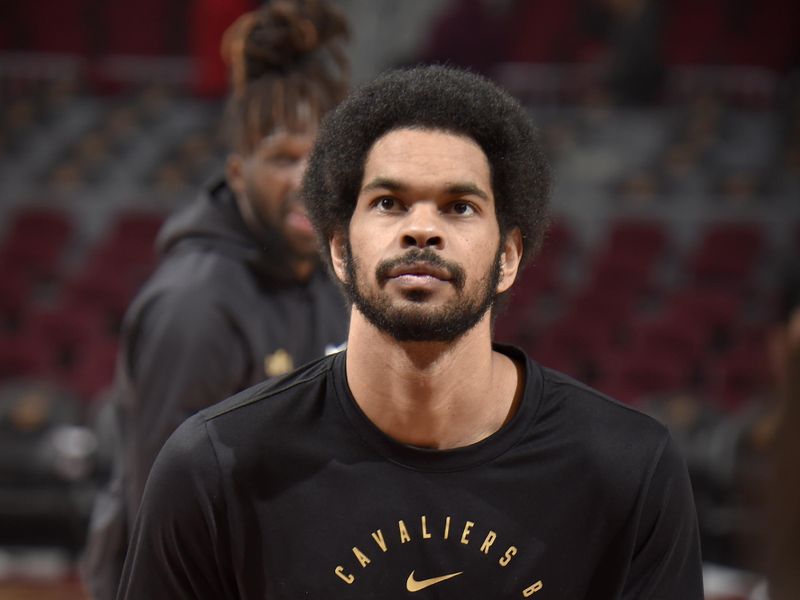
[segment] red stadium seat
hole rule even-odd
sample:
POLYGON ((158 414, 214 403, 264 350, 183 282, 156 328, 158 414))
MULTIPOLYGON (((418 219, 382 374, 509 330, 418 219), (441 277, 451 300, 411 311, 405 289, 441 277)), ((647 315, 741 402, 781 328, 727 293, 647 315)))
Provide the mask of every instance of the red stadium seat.
POLYGON ((796 65, 797 47, 796 33, 800 27, 800 5, 794 0, 761 0, 756 3, 749 3, 739 6, 738 19, 728 19, 734 26, 729 25, 725 31, 724 50, 721 63, 725 64, 762 67, 782 72, 796 65))
POLYGON ((741 312, 743 302, 741 296, 734 294, 729 291, 705 287, 691 287, 680 290, 667 300, 666 312, 680 318, 685 319, 687 324, 693 323, 697 326, 704 326, 717 336, 729 334, 741 312))
POLYGON ((136 280, 128 273, 121 271, 85 269, 65 284, 65 302, 72 305, 85 305, 101 311, 113 322, 120 322, 123 315, 139 286, 140 282, 136 280))
POLYGON ((553 293, 559 290, 561 286, 558 265, 555 261, 534 259, 533 263, 525 268, 518 276, 511 291, 514 302, 521 302, 529 303, 543 294, 553 293))
POLYGON ((574 235, 569 226, 565 221, 556 219, 551 225, 547 231, 539 257, 537 257, 536 261, 547 260, 559 260, 568 252, 575 242, 574 235))
POLYGON ((613 349, 615 343, 613 325, 605 320, 597 318, 592 313, 571 313, 551 325, 542 332, 535 343, 536 352, 552 355, 570 356, 574 359, 594 362, 597 358, 613 349))
POLYGON ((54 345, 47 339, 17 334, 13 334, 0 337, 0 380, 10 380, 15 378, 46 375, 51 371, 56 361, 54 345))
POLYGON ((657 289, 652 262, 646 255, 618 251, 610 254, 604 253, 598 256, 591 268, 589 275, 589 288, 596 290, 623 291, 637 297, 653 293, 657 289))
POLYGON ((757 401, 769 392, 770 375, 764 346, 741 345, 731 350, 718 360, 711 368, 709 392, 712 399, 717 406, 726 410, 735 411, 748 402, 757 401))
POLYGON ((700 251, 726 252, 741 260, 753 260, 757 258, 763 249, 765 244, 764 233, 760 225, 750 222, 735 222, 733 223, 721 223, 709 226, 702 235, 699 246, 700 251))
POLYGON ((161 213, 127 212, 120 214, 110 227, 105 237, 92 248, 84 270, 104 279, 108 273, 111 278, 128 278, 136 284, 141 284, 152 271, 156 263, 155 238, 165 219, 161 213))
POLYGON ((108 321, 102 313, 88 304, 63 304, 50 308, 39 308, 31 310, 26 316, 22 332, 35 337, 48 338, 55 348, 64 355, 73 356, 78 353, 81 346, 90 340, 108 333, 109 327, 108 321))
POLYGON ((689 267, 693 282, 697 284, 720 287, 740 292, 745 292, 751 288, 754 265, 752 260, 743 260, 723 251, 714 251, 708 250, 692 257, 689 267))
POLYGON ((57 273, 61 256, 72 231, 72 223, 68 216, 60 212, 40 209, 30 209, 18 212, 13 219, 8 233, 0 246, 0 254, 3 263, 12 264, 31 273, 36 276, 50 278, 57 273))
POLYGON ((665 360, 670 360, 683 363, 687 361, 697 363, 702 357, 710 342, 710 328, 701 323, 677 313, 672 313, 659 318, 636 321, 632 327, 630 339, 630 349, 636 353, 654 355, 665 360))
POLYGON ((580 21, 580 12, 576 3, 554 0, 544 0, 536 2, 519 2, 511 15, 508 39, 507 62, 548 63, 578 62, 596 59, 598 50, 594 41, 585 33, 581 32, 580 21))
POLYGON ((512 344, 526 347, 531 337, 535 331, 537 318, 535 297, 512 296, 506 305, 502 307, 495 321, 493 329, 493 338, 499 342, 512 344))
POLYGON ((32 285, 29 277, 18 270, 7 267, 5 263, 0 262, 0 304, 0 324, 14 322, 18 320, 30 301, 32 292, 32 285))
POLYGON ((44 238, 40 239, 15 236, 12 240, 7 241, 0 250, 2 261, 12 263, 25 270, 35 277, 48 279, 56 276, 59 272, 64 246, 59 240, 44 238))
POLYGON ((96 244, 91 250, 84 266, 85 271, 101 275, 105 273, 113 272, 120 276, 128 277, 138 283, 142 283, 153 270, 157 261, 155 252, 152 242, 124 242, 116 237, 96 244))
POLYGON ((104 3, 104 27, 107 33, 107 45, 104 53, 111 55, 121 54, 126 55, 162 55, 168 53, 169 27, 168 9, 170 3, 159 0, 137 0, 137 2, 114 2, 104 3), (132 27, 131 23, 136 23, 137 27, 132 27))
POLYGON ((751 284, 751 278, 756 262, 760 258, 764 245, 764 234, 758 225, 751 223, 727 223, 709 227, 703 235, 693 254, 689 258, 689 271, 695 282, 707 285, 719 285, 730 288, 748 289, 751 284))
POLYGON ((581 315, 603 323, 610 328, 624 332, 627 328, 631 319, 635 317, 638 302, 636 293, 625 287, 603 287, 598 288, 594 287, 587 288, 577 295, 569 308, 569 313, 577 316, 581 315))
POLYGON ((63 53, 83 55, 88 54, 90 47, 90 33, 86 16, 93 3, 89 0, 60 0, 56 3, 49 0, 29 0, 25 2, 15 3, 22 27, 30 45, 29 50, 48 53, 63 53))
POLYGON ((657 221, 624 219, 612 223, 608 232, 606 249, 613 251, 613 255, 628 254, 652 260, 658 259, 668 247, 669 240, 668 235, 663 224, 657 221))
POLYGON ((690 384, 690 366, 674 360, 667 360, 663 357, 635 351, 624 353, 606 355, 599 368, 598 379, 595 384, 598 389, 624 402, 637 404, 651 396, 680 391, 688 388, 690 384))
POLYGON ((86 402, 91 402, 112 383, 118 350, 118 343, 113 339, 105 337, 98 337, 85 344, 80 355, 76 357, 75 363, 65 377, 65 382, 68 387, 86 402))
POLYGON ((69 237, 73 229, 71 218, 66 214, 56 210, 31 208, 18 211, 13 217, 8 237, 34 237, 38 239, 42 238, 55 238, 63 242, 69 237))
POLYGON ((718 64, 722 54, 725 34, 723 19, 725 4, 724 0, 673 0, 665 5, 665 23, 663 49, 664 57, 668 65, 695 65, 718 64))
POLYGON ((135 212, 132 211, 120 213, 112 225, 107 239, 126 241, 146 242, 151 243, 155 240, 157 234, 163 224, 165 218, 164 214, 156 212, 135 212))
POLYGON ((530 355, 535 360, 545 367, 561 372, 586 383, 587 375, 587 370, 580 360, 575 358, 571 353, 561 351, 557 348, 552 346, 542 346, 538 348, 524 348, 530 355))

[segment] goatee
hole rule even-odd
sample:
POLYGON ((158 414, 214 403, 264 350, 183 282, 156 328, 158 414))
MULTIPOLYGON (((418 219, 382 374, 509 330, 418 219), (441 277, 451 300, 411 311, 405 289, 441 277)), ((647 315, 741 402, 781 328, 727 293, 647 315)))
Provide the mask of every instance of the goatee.
POLYGON ((379 263, 375 270, 375 280, 378 284, 378 292, 369 292, 359 280, 358 267, 348 240, 345 246, 345 265, 347 278, 343 285, 348 298, 372 325, 401 342, 453 342, 474 327, 494 305, 501 274, 500 259, 501 251, 498 247, 490 270, 471 294, 466 292, 466 270, 458 264, 444 259, 432 249, 421 250, 417 248, 410 250, 402 256, 379 263), (455 297, 440 307, 428 307, 425 302, 431 294, 426 290, 410 290, 404 297, 410 302, 397 306, 382 291, 390 273, 399 266, 427 265, 446 272, 456 292, 455 297))

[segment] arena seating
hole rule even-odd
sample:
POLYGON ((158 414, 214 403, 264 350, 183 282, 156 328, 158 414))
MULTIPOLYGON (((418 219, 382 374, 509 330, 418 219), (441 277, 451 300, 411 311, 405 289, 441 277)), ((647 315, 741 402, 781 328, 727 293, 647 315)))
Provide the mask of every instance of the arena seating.
MULTIPOLYGON (((520 345, 543 365, 566 373, 620 401, 651 412, 665 411, 689 457, 704 537, 708 559, 729 560, 731 552, 725 544, 736 525, 732 516, 720 530, 718 510, 729 510, 728 497, 717 491, 732 450, 709 457, 713 448, 734 448, 743 421, 768 406, 770 395, 765 333, 773 317, 782 265, 800 254, 800 176, 789 124, 798 122, 797 104, 777 99, 799 97, 800 83, 754 95, 717 72, 707 77, 719 89, 692 91, 693 76, 676 77, 663 105, 628 109, 589 101, 592 76, 553 66, 546 80, 532 78, 514 83, 524 99, 536 100, 529 108, 541 127, 556 177, 553 204, 556 215, 540 253, 521 274, 495 321, 496 340, 520 345), (709 436, 728 427, 724 444, 697 439, 694 458, 686 414, 700 414, 709 436), (682 421, 669 412, 676 402, 685 404, 682 421)), ((35 85, 11 84, 0 77, 0 88, 11 100, 0 108, 0 121, 9 125, 0 140, 5 201, 0 208, 0 391, 35 381, 67 394, 84 424, 91 424, 114 378, 122 314, 157 261, 153 243, 166 215, 190 199, 206 179, 222 169, 224 153, 219 124, 222 106, 169 88, 144 87, 124 96, 90 94, 81 84, 63 82, 35 85)), ((59 520, 63 523, 86 518, 85 505, 59 520)), ((81 543, 73 524, 67 543, 81 543)))

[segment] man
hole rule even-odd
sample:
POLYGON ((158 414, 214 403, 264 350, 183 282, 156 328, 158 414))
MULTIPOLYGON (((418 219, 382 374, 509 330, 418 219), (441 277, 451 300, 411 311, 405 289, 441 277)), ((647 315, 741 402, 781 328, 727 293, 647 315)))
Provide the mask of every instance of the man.
POLYGON ((738 540, 743 547, 753 549, 745 557, 754 569, 765 574, 769 592, 764 584, 758 586, 752 595, 754 599, 768 597, 772 600, 794 600, 800 595, 800 480, 797 467, 800 454, 800 438, 797 434, 800 423, 800 274, 797 270, 796 260, 792 260, 783 277, 776 304, 777 312, 775 321, 768 330, 766 338, 774 397, 771 402, 762 403, 760 414, 755 415, 749 434, 742 445, 740 487, 747 492, 755 518, 750 522, 761 523, 762 528, 738 540))
POLYGON ((800 453, 800 439, 797 432, 800 427, 800 277, 796 272, 787 285, 784 297, 785 330, 774 333, 775 357, 780 363, 777 385, 780 396, 775 434, 771 444, 770 486, 768 498, 767 525, 768 557, 766 563, 771 600, 790 600, 800 595, 800 573, 797 568, 800 563, 800 476, 798 472, 798 457, 800 453))
POLYGON ((264 379, 283 374, 342 345, 346 336, 348 315, 340 291, 321 266, 316 238, 297 191, 321 116, 341 99, 347 87, 347 63, 340 47, 348 31, 343 16, 333 6, 318 0, 276 0, 243 17, 227 32, 223 50, 231 68, 233 88, 227 114, 233 152, 228 156, 226 177, 213 183, 197 201, 168 221, 158 239, 162 261, 126 314, 113 400, 120 431, 120 443, 110 490, 98 497, 92 520, 84 568, 86 582, 96 599, 115 597, 127 541, 150 467, 165 440, 187 416, 264 379))
POLYGON ((327 248, 326 256, 352 302, 347 351, 316 361, 279 380, 256 386, 187 420, 165 446, 150 476, 123 576, 120 598, 327 598, 483 598, 702 599, 702 586, 696 520, 686 468, 663 425, 535 363, 514 348, 491 345, 491 311, 496 296, 510 289, 523 260, 533 255, 543 236, 549 177, 532 125, 521 105, 481 77, 440 66, 389 73, 347 98, 323 123, 303 184, 309 214, 327 248))

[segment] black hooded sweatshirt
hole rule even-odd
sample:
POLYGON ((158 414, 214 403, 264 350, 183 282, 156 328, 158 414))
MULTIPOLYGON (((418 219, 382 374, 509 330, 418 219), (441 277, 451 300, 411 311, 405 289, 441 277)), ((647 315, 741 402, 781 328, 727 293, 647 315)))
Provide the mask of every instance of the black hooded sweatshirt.
POLYGON ((245 225, 230 189, 223 180, 211 186, 193 203, 167 221, 158 236, 157 245, 161 258, 158 267, 126 312, 112 400, 115 405, 122 443, 115 461, 111 494, 100 497, 90 528, 86 570, 89 582, 97 578, 92 562, 106 562, 127 539, 126 526, 132 524, 151 465, 167 437, 191 414, 271 376, 280 375, 342 346, 347 336, 348 312, 343 295, 321 266, 306 283, 293 280, 278 248, 270 248, 254 236, 245 225), (108 538, 120 538, 120 544, 108 538))

